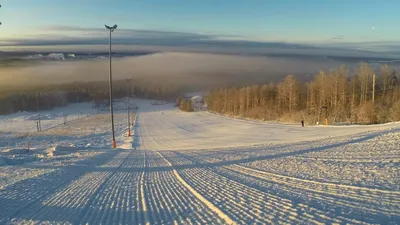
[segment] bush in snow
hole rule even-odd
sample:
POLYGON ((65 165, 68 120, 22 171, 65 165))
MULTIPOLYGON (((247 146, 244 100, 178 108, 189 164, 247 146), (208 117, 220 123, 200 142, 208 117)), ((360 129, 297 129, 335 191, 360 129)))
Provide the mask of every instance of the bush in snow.
POLYGON ((372 102, 368 102, 368 103, 362 105, 358 112, 357 116, 358 118, 358 122, 362 124, 371 124, 376 123, 378 122, 378 118, 377 116, 378 112, 377 108, 372 102))
POLYGON ((400 100, 399 100, 395 102, 392 107, 391 112, 391 120, 394 121, 400 121, 400 100))

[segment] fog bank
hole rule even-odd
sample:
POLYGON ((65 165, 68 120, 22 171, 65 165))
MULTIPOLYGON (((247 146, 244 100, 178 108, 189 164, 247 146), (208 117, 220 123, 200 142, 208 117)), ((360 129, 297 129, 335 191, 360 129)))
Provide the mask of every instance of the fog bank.
MULTIPOLYGON (((157 84, 173 84, 186 86, 196 88, 204 88, 224 85, 257 83, 262 82, 277 81, 287 74, 293 74, 303 79, 307 79, 307 74, 313 75, 322 69, 326 70, 340 66, 343 63, 336 62, 325 57, 305 58, 250 56, 197 53, 186 53, 171 52, 167 53, 159 53, 137 57, 132 57, 113 60, 113 78, 117 79, 132 78, 144 80, 157 84)), ((33 86, 47 84, 56 84, 70 82, 101 81, 108 80, 108 72, 109 68, 108 60, 95 60, 93 61, 73 61, 41 62, 37 64, 22 67, 0 68, 0 76, 1 86, 33 86)), ((347 63, 350 68, 354 67, 357 63, 347 63)))

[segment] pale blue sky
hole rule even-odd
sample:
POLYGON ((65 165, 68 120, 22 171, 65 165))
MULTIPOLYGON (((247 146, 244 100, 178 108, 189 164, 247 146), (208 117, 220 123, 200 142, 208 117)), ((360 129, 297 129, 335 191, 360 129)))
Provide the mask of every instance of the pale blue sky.
POLYGON ((396 46, 400 41, 400 29, 398 25, 400 18, 400 0, 394 0, 284 0, 269 1, 265 0, 167 0, 23 0, 1 0, 0 19, 4 24, 0 27, 0 43, 20 45, 53 44, 81 44, 100 43, 104 39, 95 39, 103 35, 103 23, 118 24, 119 28, 116 32, 116 41, 128 44, 146 44, 147 39, 154 40, 147 43, 151 45, 155 43, 170 45, 179 44, 183 36, 182 45, 197 44, 205 39, 216 44, 224 44, 237 41, 262 42, 278 42, 304 44, 321 44, 351 46, 359 44, 373 49, 382 46, 396 46))

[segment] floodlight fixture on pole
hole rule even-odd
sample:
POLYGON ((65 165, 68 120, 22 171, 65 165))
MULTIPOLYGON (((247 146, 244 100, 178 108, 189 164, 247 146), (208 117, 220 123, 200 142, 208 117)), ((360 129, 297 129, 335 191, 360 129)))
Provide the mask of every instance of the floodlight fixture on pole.
POLYGON ((110 32, 112 32, 116 30, 118 26, 115 24, 115 25, 111 27, 107 25, 105 25, 106 28, 110 30, 110 32))
POLYGON ((112 81, 112 60, 111 53, 112 49, 111 47, 112 43, 111 40, 111 36, 112 32, 116 30, 117 26, 118 25, 115 25, 111 27, 107 25, 104 26, 110 31, 109 36, 109 84, 110 102, 110 109, 112 128, 112 148, 116 148, 115 134, 114 129, 113 107, 113 100, 112 81))

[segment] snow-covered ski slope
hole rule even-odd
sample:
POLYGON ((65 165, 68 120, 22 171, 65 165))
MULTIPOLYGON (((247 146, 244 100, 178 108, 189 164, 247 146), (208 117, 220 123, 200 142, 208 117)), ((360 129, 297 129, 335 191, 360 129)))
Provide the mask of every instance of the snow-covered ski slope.
POLYGON ((37 127, 36 123, 39 118, 41 121, 41 127, 43 131, 53 128, 64 123, 64 121, 71 121, 94 114, 98 110, 93 109, 91 103, 74 103, 76 104, 71 104, 67 107, 58 107, 52 110, 40 111, 40 113, 24 112, 20 112, 9 115, 0 115, 0 131, 7 132, 29 132, 36 131, 37 127))
POLYGON ((371 125, 367 126, 363 125, 335 126, 317 126, 301 127, 300 120, 298 125, 291 125, 279 124, 272 122, 263 122, 235 119, 204 112, 188 113, 179 111, 171 105, 152 105, 147 101, 139 101, 141 106, 140 122, 148 148, 155 150, 181 150, 235 147, 276 143, 290 143, 302 141, 319 140, 332 137, 347 136, 364 132, 379 131, 400 127, 400 123, 393 123, 378 125, 371 125))
MULTIPOLYGON (((398 123, 372 126, 323 127, 305 127, 238 120, 223 117, 204 112, 188 113, 179 112, 170 105, 151 105, 149 101, 136 100, 140 107, 135 124, 133 138, 125 138, 125 113, 116 113, 117 142, 125 148, 111 150, 108 143, 97 140, 110 138, 106 132, 109 122, 102 114, 52 129, 43 134, 53 137, 53 143, 77 143, 70 153, 56 154, 27 162, 0 166, 0 224, 203 224, 396 224, 400 224, 400 127, 398 123), (91 140, 96 147, 82 147, 91 140), (89 128, 95 124, 98 130, 91 133, 89 128)), ((14 154, 18 158, 24 155, 14 154)))

